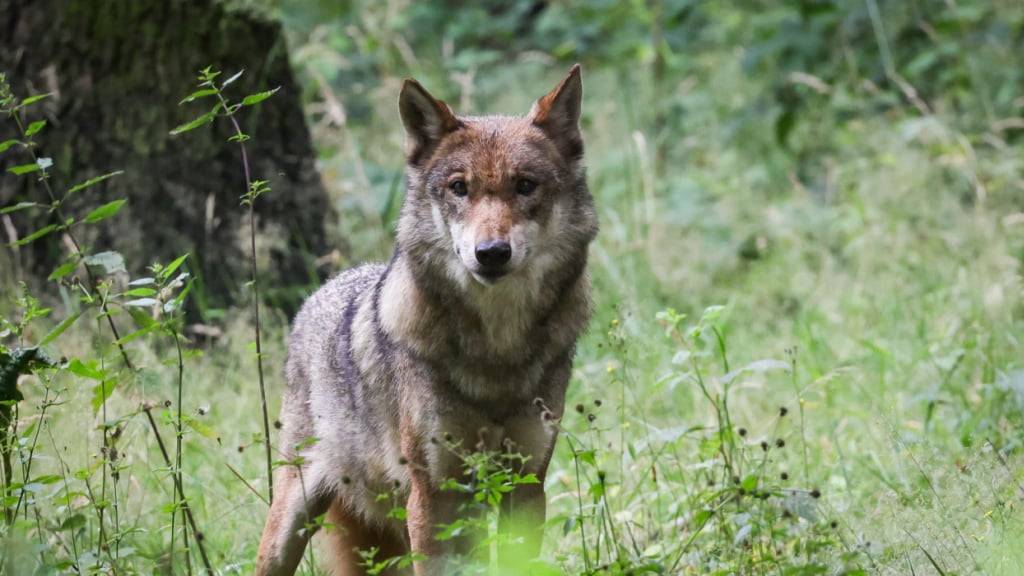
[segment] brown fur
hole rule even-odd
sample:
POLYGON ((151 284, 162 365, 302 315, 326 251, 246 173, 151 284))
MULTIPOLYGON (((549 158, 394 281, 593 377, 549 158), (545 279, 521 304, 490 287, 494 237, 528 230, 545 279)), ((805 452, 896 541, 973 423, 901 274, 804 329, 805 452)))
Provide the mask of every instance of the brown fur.
POLYGON ((282 468, 257 559, 257 574, 293 574, 309 536, 301 527, 325 512, 337 529, 327 531, 332 544, 329 561, 340 574, 360 574, 355 548, 381 547, 380 559, 410 550, 426 558, 413 566, 417 575, 449 574, 449 553, 468 549, 468 539, 441 542, 434 537, 438 527, 456 520, 465 495, 440 489, 445 479, 463 476, 462 463, 441 438, 466 447, 495 451, 508 446, 528 457, 521 472, 537 474, 542 484, 518 487, 503 503, 501 525, 520 524, 529 527, 525 546, 501 552, 504 557, 528 558, 538 553, 545 508, 543 481, 557 435, 576 340, 586 325, 591 306, 586 266, 588 247, 597 231, 596 217, 585 179, 578 122, 582 87, 576 68, 525 117, 460 117, 412 80, 403 87, 399 109, 407 131, 407 192, 399 223, 395 254, 388 265, 369 265, 346 271, 312 295, 295 319, 286 368, 288 385, 282 409, 281 449, 286 459, 301 458, 301 465, 282 468), (497 268, 483 259, 479 250, 490 242, 508 248, 497 268), (393 521, 387 513, 396 498, 407 510, 406 522, 393 521))

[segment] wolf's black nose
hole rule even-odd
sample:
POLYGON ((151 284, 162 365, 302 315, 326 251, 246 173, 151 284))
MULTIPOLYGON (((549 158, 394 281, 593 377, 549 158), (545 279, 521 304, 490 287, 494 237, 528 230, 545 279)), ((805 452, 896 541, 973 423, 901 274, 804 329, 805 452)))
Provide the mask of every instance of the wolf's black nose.
POLYGON ((512 253, 511 245, 507 242, 498 240, 490 240, 479 243, 476 247, 475 250, 476 259, 483 267, 494 268, 502 266, 510 260, 512 253))

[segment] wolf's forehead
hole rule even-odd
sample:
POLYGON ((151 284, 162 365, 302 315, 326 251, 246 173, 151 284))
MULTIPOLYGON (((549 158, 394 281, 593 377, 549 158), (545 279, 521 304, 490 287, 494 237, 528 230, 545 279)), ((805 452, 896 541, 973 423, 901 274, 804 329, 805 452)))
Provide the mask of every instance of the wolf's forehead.
POLYGON ((547 164, 543 135, 524 118, 516 117, 469 117, 463 119, 464 127, 452 143, 451 158, 461 169, 473 171, 475 177, 499 179, 531 165, 547 164))

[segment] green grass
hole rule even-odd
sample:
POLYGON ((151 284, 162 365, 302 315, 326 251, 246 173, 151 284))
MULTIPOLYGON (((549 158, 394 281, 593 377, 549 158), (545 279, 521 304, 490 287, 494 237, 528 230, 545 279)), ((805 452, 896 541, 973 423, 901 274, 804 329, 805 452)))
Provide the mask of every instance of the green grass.
MULTIPOLYGON (((735 118, 762 85, 746 77, 737 58, 701 63, 701 83, 682 96, 686 112, 668 143, 666 164, 656 167, 657 145, 644 110, 651 88, 628 74, 587 69, 585 108, 591 186, 601 213, 602 232, 590 255, 597 313, 579 349, 561 439, 547 479, 549 521, 544 557, 548 572, 719 574, 1018 574, 1024 572, 1024 462, 1021 451, 1024 398, 1024 293, 1022 287, 1024 159, 1016 148, 995 146, 959 132, 955 116, 920 117, 911 110, 859 115, 842 123, 822 110, 826 122, 803 124, 793 136, 795 150, 810 150, 825 136, 822 152, 805 160, 774 145, 771 118, 735 118)), ((61 400, 40 419, 41 383, 29 377, 22 381, 21 429, 42 422, 31 477, 67 472, 71 477, 33 486, 31 506, 7 537, 2 574, 52 573, 62 560, 99 554, 96 503, 75 471, 107 495, 106 528, 122 531, 117 573, 185 573, 181 561, 169 568, 171 482, 138 404, 174 399, 176 375, 171 341, 131 344, 142 373, 107 402, 108 419, 122 418, 116 483, 98 468, 102 437, 89 383, 62 372, 51 385, 61 400), (80 528, 66 529, 75 513, 85 521, 80 528)), ((186 358, 184 411, 200 423, 185 435, 184 483, 213 562, 224 573, 251 573, 266 506, 232 471, 265 494, 258 395, 247 311, 229 313, 224 338, 186 358)), ((395 208, 395 181, 402 164, 393 90, 382 93, 364 127, 318 127, 322 174, 341 215, 339 234, 351 242, 346 262, 387 256, 395 208)), ((528 63, 495 76, 479 108, 523 112, 556 76, 528 63)), ((94 358, 98 346, 109 362, 117 362, 106 333, 81 322, 53 351, 69 358, 94 358)), ((287 321, 279 314, 269 319, 264 348, 273 413, 277 414, 287 321)), ((174 436, 169 420, 162 424, 166 441, 174 436)))

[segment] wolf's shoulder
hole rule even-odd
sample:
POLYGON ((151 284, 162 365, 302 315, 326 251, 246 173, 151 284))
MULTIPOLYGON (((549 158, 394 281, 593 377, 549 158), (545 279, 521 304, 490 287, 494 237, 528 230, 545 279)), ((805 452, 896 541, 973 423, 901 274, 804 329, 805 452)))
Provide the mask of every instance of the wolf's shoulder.
POLYGON ((369 263, 342 271, 322 286, 304 302, 294 321, 294 328, 299 331, 303 326, 323 324, 333 326, 350 302, 375 286, 387 267, 381 263, 369 263))

